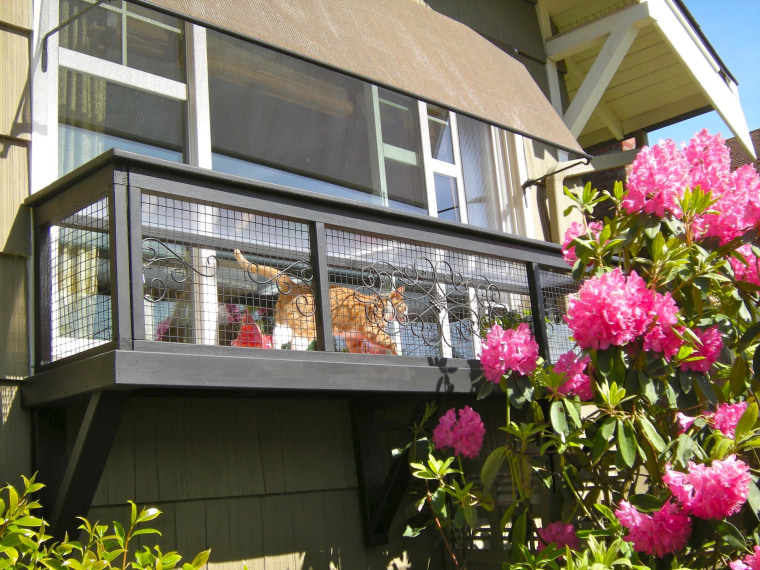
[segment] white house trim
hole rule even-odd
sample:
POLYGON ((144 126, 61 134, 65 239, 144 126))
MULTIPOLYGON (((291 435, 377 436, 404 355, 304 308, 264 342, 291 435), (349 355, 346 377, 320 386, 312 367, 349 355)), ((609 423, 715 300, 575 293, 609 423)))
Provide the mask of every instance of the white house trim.
POLYGON ((715 109, 752 158, 756 159, 747 123, 737 93, 736 86, 730 78, 722 76, 715 61, 698 39, 671 0, 649 0, 650 10, 655 19, 655 25, 661 30, 663 35, 682 60, 697 81, 715 109))
POLYGON ((601 99, 611 80, 636 37, 639 28, 633 23, 623 23, 622 25, 610 33, 602 48, 564 115, 565 123, 575 137, 579 136, 601 99))

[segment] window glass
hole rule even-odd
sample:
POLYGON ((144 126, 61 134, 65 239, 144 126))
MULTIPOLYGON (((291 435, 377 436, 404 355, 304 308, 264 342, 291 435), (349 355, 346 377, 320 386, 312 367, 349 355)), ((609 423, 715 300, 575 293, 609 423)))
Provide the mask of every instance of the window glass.
POLYGON ((213 154, 213 170, 265 182, 269 182, 294 188, 307 190, 340 198, 350 198, 376 205, 382 205, 382 200, 380 196, 369 196, 363 192, 350 188, 285 171, 280 169, 233 158, 218 154, 213 154))
POLYGON ((426 200, 419 149, 420 141, 416 100, 378 88, 379 98, 373 101, 373 88, 370 84, 272 50, 210 30, 208 36, 209 87, 212 143, 215 169, 256 179, 276 182, 299 188, 417 211, 424 211, 426 200))
POLYGON ((59 173, 63 175, 110 148, 136 151, 146 155, 178 161, 182 160, 185 135, 185 104, 108 82, 104 79, 61 69, 59 75, 59 173))
POLYGON ((452 164, 454 164, 454 157, 451 130, 449 119, 449 111, 429 104, 427 106, 428 121, 431 144, 431 153, 433 158, 439 160, 452 164))
POLYGON ((388 192, 389 206, 424 214, 428 214, 426 194, 423 175, 420 167, 390 159, 385 159, 385 169, 388 192))
POLYGON ((459 203, 458 199, 456 178, 437 173, 433 175, 434 177, 438 215, 439 218, 454 221, 460 221, 459 203))
POLYGON ((485 123, 458 114, 457 122, 467 213, 469 224, 498 231, 502 229, 501 211, 499 206, 498 195, 497 173, 492 144, 491 127, 485 123))
POLYGON ((384 143, 400 148, 417 152, 421 147, 418 123, 417 101, 410 97, 380 88, 378 90, 382 137, 384 143))
POLYGON ((309 176, 351 187, 368 194, 380 195, 380 189, 373 187, 371 172, 370 138, 367 108, 366 86, 360 81, 254 44, 208 31, 208 53, 212 146, 215 153, 309 176))
POLYGON ((60 0, 59 19, 61 23, 91 7, 88 11, 60 30, 60 46, 95 57, 179 81, 185 82, 184 47, 184 34, 181 20, 118 0, 92 7, 93 0, 60 0))

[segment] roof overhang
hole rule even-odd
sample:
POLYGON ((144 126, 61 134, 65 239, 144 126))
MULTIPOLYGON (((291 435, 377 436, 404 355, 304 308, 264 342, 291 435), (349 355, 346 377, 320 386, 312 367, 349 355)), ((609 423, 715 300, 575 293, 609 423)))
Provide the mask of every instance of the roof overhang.
POLYGON ((527 70, 520 62, 465 25, 411 0, 282 0, 275 2, 268 0, 135 0, 194 22, 250 39, 264 45, 410 95, 507 129, 584 157, 584 152, 527 70))
POLYGON ((740 104, 736 82, 717 56, 681 3, 676 0, 627 0, 615 2, 608 0, 539 0, 539 11, 545 20, 544 31, 548 61, 566 69, 565 82, 570 103, 564 110, 553 93, 555 108, 562 109, 565 122, 584 148, 616 139, 620 140, 637 131, 647 131, 714 108, 748 152, 753 153, 748 127, 740 104))

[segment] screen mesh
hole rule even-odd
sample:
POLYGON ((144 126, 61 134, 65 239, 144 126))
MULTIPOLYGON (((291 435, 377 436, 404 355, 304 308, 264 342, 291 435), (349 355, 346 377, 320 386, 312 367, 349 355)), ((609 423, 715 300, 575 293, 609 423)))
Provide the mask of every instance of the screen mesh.
MULTIPOLYGON (((145 338, 152 341, 276 349, 317 350, 318 338, 316 290, 308 223, 248 211, 213 206, 147 193, 142 194, 145 338)), ((433 357, 473 358, 479 355, 484 331, 496 320, 511 326, 532 320, 526 264, 492 256, 327 226, 325 235, 330 313, 335 350, 343 352, 433 357)), ((552 359, 564 352, 569 334, 562 320, 565 296, 573 291, 568 276, 546 271, 542 279, 552 359)))
POLYGON ((578 287, 569 273, 558 272, 541 269, 539 274, 542 288, 542 293, 546 316, 547 336, 550 362, 555 363, 562 354, 574 349, 575 345, 570 339, 572 334, 564 319, 567 312, 567 301, 577 293, 578 287))
MULTIPOLYGON (((112 339, 112 318, 109 253, 109 225, 108 198, 103 199, 74 213, 48 229, 46 248, 42 257, 50 262, 47 274, 47 294, 43 295, 41 311, 50 314, 49 344, 41 357, 42 363, 54 361, 100 345, 112 339)), ((42 273, 47 273, 43 264, 42 273)))

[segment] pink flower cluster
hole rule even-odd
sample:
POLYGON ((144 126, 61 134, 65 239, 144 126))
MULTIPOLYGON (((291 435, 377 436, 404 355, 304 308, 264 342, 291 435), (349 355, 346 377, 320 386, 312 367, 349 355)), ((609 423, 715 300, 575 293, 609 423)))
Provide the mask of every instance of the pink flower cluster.
POLYGON ((591 222, 586 229, 583 224, 577 222, 573 222, 568 229, 565 234, 564 240, 562 244, 562 251, 565 262, 572 266, 577 259, 575 248, 571 243, 579 236, 588 234, 596 238, 603 229, 603 225, 599 222, 591 222))
POLYGON ((455 454, 471 458, 477 456, 482 448, 485 431, 484 425, 479 414, 473 410, 468 405, 458 411, 458 419, 455 409, 450 409, 441 417, 437 426, 433 431, 433 441, 436 449, 453 448, 455 454))
POLYGON ((688 515, 668 500, 659 510, 651 514, 641 513, 626 501, 622 501, 615 513, 622 525, 628 529, 627 540, 633 544, 635 550, 662 558, 667 554, 680 552, 684 547, 691 533, 691 521, 688 515))
POLYGON ((627 191, 622 204, 628 214, 641 211, 662 217, 668 214, 680 219, 683 213, 678 203, 686 189, 700 187, 703 192, 710 192, 715 202, 711 209, 714 213, 705 214, 693 223, 700 237, 717 237, 723 245, 760 223, 760 177, 751 165, 746 165, 731 173, 730 166, 730 152, 721 135, 710 135, 705 129, 697 133, 681 151, 672 140, 666 140, 653 147, 643 147, 632 165, 627 184, 627 191))
POLYGON ((703 330, 697 329, 693 330, 702 344, 692 353, 691 357, 702 357, 701 359, 686 361, 680 364, 683 371, 689 371, 708 372, 714 363, 718 360, 723 346, 721 335, 716 325, 703 330))
POLYGON ((760 546, 755 546, 753 553, 746 556, 741 560, 732 561, 729 565, 731 570, 760 570, 760 546))
POLYGON ((746 502, 752 480, 749 471, 749 466, 732 455, 723 460, 714 460, 710 466, 689 462, 689 471, 685 473, 672 470, 668 464, 663 480, 683 507, 684 512, 703 519, 720 519, 737 513, 746 502))
POLYGON ((760 285, 760 260, 752 251, 750 244, 744 244, 735 250, 743 256, 747 263, 730 256, 729 261, 734 273, 736 280, 751 283, 756 285, 760 285))
POLYGON ((580 541, 572 524, 557 521, 537 530, 539 539, 538 551, 542 551, 548 544, 554 543, 559 548, 563 548, 568 545, 571 549, 580 549, 580 541))
POLYGON ((565 382, 558 388, 557 392, 564 395, 577 395, 581 401, 587 401, 592 400, 594 396, 590 378, 585 372, 590 361, 588 356, 579 358, 576 354, 571 351, 560 356, 554 367, 554 372, 565 374, 565 382))
MULTIPOLYGON (((747 406, 747 402, 739 402, 735 404, 724 403, 719 405, 717 409, 714 413, 709 413, 702 416, 710 422, 714 428, 718 430, 724 435, 730 438, 735 438, 735 431, 739 421, 746 410, 747 406)), ((678 411, 676 417, 679 427, 679 433, 685 433, 691 426, 697 418, 688 416, 678 411)))
POLYGON ((525 375, 530 374, 535 371, 539 355, 538 346, 527 324, 522 322, 517 328, 504 330, 498 325, 494 325, 489 331, 480 356, 481 365, 487 380, 499 384, 502 375, 508 371, 513 370, 525 375))
POLYGON ((626 276, 618 268, 601 276, 587 279, 580 289, 577 298, 570 300, 566 320, 572 331, 577 344, 584 349, 602 350, 611 346, 622 346, 642 336, 644 350, 661 352, 668 358, 675 354, 682 342, 672 329, 677 322, 678 308, 669 293, 661 294, 648 290, 644 281, 635 271, 626 276))
POLYGON ((724 403, 719 406, 711 418, 711 422, 713 426, 726 436, 733 439, 735 436, 735 431, 739 421, 747 408, 747 402, 743 401, 735 404, 724 403))
POLYGON ((679 203, 684 191, 689 184, 689 165, 686 158, 673 141, 669 139, 653 147, 643 147, 639 152, 631 167, 627 182, 627 192, 622 203, 623 208, 629 213, 641 211, 663 217, 667 214, 680 218, 682 214, 679 203))

